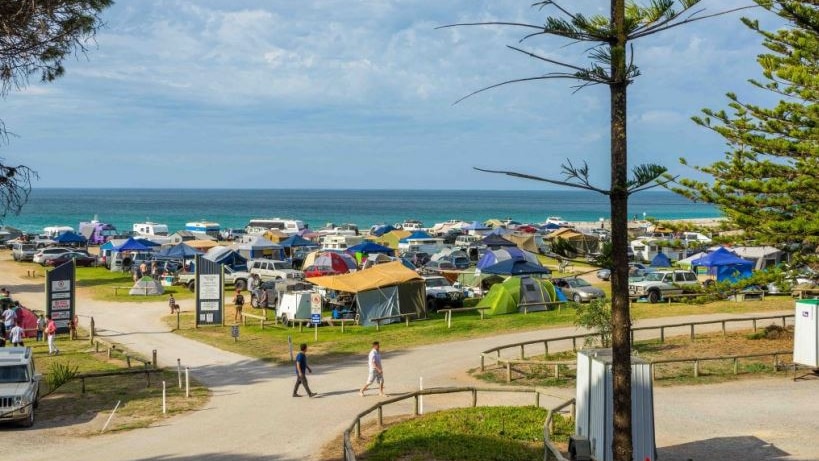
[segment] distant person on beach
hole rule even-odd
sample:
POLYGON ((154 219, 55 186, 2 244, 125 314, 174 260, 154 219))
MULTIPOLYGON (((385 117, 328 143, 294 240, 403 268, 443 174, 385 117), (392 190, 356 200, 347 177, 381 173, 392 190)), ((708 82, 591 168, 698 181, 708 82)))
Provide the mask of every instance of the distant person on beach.
POLYGON ((296 355, 295 366, 297 375, 297 379, 292 396, 295 397, 301 397, 298 393, 299 385, 303 386, 309 397, 313 397, 317 394, 310 390, 306 376, 307 372, 312 373, 312 369, 308 366, 306 353, 307 349, 307 344, 302 343, 300 346, 300 352, 296 355))
POLYGON ((47 338, 49 353, 49 355, 54 354, 59 354, 59 349, 55 346, 54 341, 56 334, 57 328, 55 323, 50 314, 46 316, 47 322, 45 331, 47 338))
POLYGON ((236 289, 236 295, 233 300, 235 308, 234 322, 238 322, 241 317, 243 307, 244 303, 244 297, 242 294, 241 289, 236 289))
POLYGON ((379 395, 384 396, 384 385, 383 370, 381 362, 380 344, 377 340, 372 343, 372 348, 368 356, 368 380, 358 393, 363 397, 365 392, 370 385, 376 382, 379 384, 379 395))

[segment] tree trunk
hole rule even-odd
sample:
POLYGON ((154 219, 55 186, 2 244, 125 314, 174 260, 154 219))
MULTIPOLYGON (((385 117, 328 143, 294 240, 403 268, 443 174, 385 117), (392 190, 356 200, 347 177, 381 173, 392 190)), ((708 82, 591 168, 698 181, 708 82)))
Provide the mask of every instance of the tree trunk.
POLYGON ((613 461, 632 461, 633 455, 632 443, 630 334, 631 324, 629 307, 627 246, 628 242, 628 201, 627 180, 628 168, 627 145, 627 97, 626 52, 627 38, 624 25, 625 15, 624 0, 611 0, 611 18, 617 34, 616 43, 611 44, 612 66, 611 74, 613 81, 610 86, 611 136, 611 193, 610 197, 612 228, 612 259, 613 267, 611 281, 612 292, 613 404, 613 461))

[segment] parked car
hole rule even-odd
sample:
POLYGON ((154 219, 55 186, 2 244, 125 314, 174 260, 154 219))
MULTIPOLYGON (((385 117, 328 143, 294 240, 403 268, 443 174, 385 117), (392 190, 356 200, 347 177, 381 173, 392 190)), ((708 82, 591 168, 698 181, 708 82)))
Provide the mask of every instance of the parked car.
POLYGON ((457 270, 464 270, 470 267, 470 261, 468 257, 461 255, 453 255, 446 258, 446 260, 450 262, 454 265, 457 270))
POLYGON ((38 263, 44 266, 48 263, 48 260, 52 259, 64 253, 72 252, 73 250, 69 248, 55 247, 49 248, 43 248, 33 255, 32 262, 38 263))
POLYGON ((426 291, 426 303, 428 311, 433 312, 446 306, 458 308, 463 306, 463 292, 451 285, 447 279, 441 276, 424 276, 426 291))
POLYGON ((412 251, 404 253, 403 257, 407 259, 415 265, 415 266, 420 268, 430 261, 430 255, 425 252, 415 252, 412 251))
POLYGON ((637 298, 647 298, 649 302, 656 303, 665 296, 680 294, 687 290, 700 285, 696 274, 692 271, 680 270, 659 270, 647 273, 643 280, 636 282, 629 282, 629 296, 637 298))
POLYGON ((611 270, 606 268, 605 268, 598 270, 596 273, 597 278, 601 280, 606 281, 610 280, 611 276, 611 270))
POLYGON ((422 271, 425 273, 434 274, 438 274, 443 271, 453 271, 457 270, 456 266, 452 262, 445 260, 439 260, 437 261, 431 261, 424 265, 422 271))
POLYGON ((559 287, 567 298, 577 303, 589 302, 595 299, 601 299, 605 298, 605 293, 600 289, 591 285, 589 282, 581 278, 574 277, 570 278, 564 278, 552 280, 555 286, 559 287))
POLYGON ((0 397, 0 421, 13 421, 25 427, 31 427, 35 421, 35 411, 39 403, 39 387, 42 376, 35 371, 34 356, 30 347, 0 348, 0 397))
POLYGON ((51 266, 58 266, 69 261, 74 260, 77 266, 88 267, 96 264, 98 258, 79 252, 69 252, 60 254, 50 259, 45 263, 51 266))
POLYGON ((34 256, 37 252, 36 245, 29 243, 18 242, 13 244, 12 249, 12 256, 15 261, 32 261, 34 256))
POLYGON ((293 269, 292 265, 287 261, 283 261, 264 259, 257 259, 249 262, 248 266, 250 274, 258 274, 262 280, 283 280, 287 279, 294 280, 302 280, 305 276, 303 272, 293 269))

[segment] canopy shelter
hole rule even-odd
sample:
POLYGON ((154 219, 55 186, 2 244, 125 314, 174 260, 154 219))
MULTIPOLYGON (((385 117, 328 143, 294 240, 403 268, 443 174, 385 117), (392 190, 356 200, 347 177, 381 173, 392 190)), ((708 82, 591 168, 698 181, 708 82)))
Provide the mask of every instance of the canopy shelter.
POLYGON ((203 252, 193 248, 183 242, 178 244, 164 249, 156 255, 160 257, 182 259, 187 259, 195 257, 197 255, 203 254, 203 252))
POLYGON ((231 248, 236 251, 247 259, 266 258, 278 260, 286 259, 282 246, 273 242, 262 236, 256 236, 247 242, 232 245, 231 248))
POLYGON ((153 248, 143 243, 138 241, 132 237, 130 237, 118 246, 112 249, 117 252, 130 251, 151 251, 153 248))
POLYGON ((521 259, 526 260, 534 264, 541 265, 535 254, 513 247, 503 248, 503 249, 487 251, 476 264, 477 269, 482 269, 493 265, 505 260, 514 259, 521 259))
POLYGON ((68 231, 61 234, 54 238, 53 240, 58 244, 66 246, 83 246, 87 245, 87 239, 81 235, 77 234, 72 231, 68 231))
POLYGON ((557 239, 562 239, 572 246, 579 255, 584 255, 597 252, 599 249, 599 239, 596 235, 586 234, 571 228, 560 228, 543 237, 546 240, 553 241, 557 239))
POLYGON ((671 267, 672 265, 670 260, 666 254, 660 252, 653 258, 650 264, 651 267, 671 267))
POLYGON ((277 244, 284 248, 303 247, 318 247, 319 245, 312 241, 304 238, 296 234, 294 234, 281 241, 277 244))
POLYGON ((499 235, 495 234, 490 234, 482 239, 480 243, 486 246, 491 249, 497 249, 505 247, 516 247, 517 244, 499 235))
MULTIPOLYGON (((372 319, 403 314, 415 314, 418 318, 426 316, 425 297, 425 285, 423 279, 416 273, 406 268, 399 261, 374 266, 354 273, 311 278, 307 280, 318 286, 337 291, 354 294, 362 326, 375 324, 372 319)), ((400 317, 393 320, 400 321, 400 317)))
POLYGON ((344 274, 357 269, 357 263, 351 256, 345 253, 332 251, 316 251, 308 254, 305 258, 303 264, 303 269, 312 266, 320 268, 331 268, 335 273, 344 274))
POLYGON ((536 274, 545 275, 551 274, 551 270, 538 264, 533 263, 524 259, 508 259, 482 269, 481 270, 482 275, 483 274, 516 275, 532 275, 536 274))
POLYGON ((191 247, 200 251, 207 251, 215 247, 219 246, 217 242, 211 240, 199 239, 187 241, 186 240, 185 244, 191 247))
POLYGON ((394 256, 394 251, 392 248, 368 241, 365 240, 358 244, 347 248, 346 251, 351 254, 361 253, 366 255, 369 254, 381 253, 390 256, 394 256))
POLYGON ((397 250, 400 240, 411 235, 411 232, 402 230, 395 230, 388 232, 373 240, 376 243, 397 250))
POLYGON ((284 240, 288 238, 290 235, 283 232, 277 229, 269 229, 262 234, 262 237, 270 241, 275 243, 279 243, 284 240))
POLYGON ((414 231, 409 235, 399 240, 399 243, 406 243, 410 240, 417 239, 430 239, 433 237, 425 231, 414 231))
POLYGON ((247 270, 247 259, 237 252, 225 246, 218 246, 208 250, 206 254, 203 257, 211 261, 230 267, 230 268, 238 271, 247 270))
POLYGON ((371 235, 376 237, 380 237, 396 229, 394 226, 390 225, 378 225, 380 226, 375 226, 370 232, 371 235))
POLYGON ((702 257, 691 262, 692 268, 700 266, 707 267, 709 274, 715 276, 717 281, 726 281, 735 282, 740 279, 750 277, 753 269, 754 264, 752 261, 744 260, 723 247, 721 247, 716 250, 702 257))
POLYGON ((535 235, 528 233, 513 232, 506 234, 503 238, 516 244, 518 248, 534 253, 538 253, 539 249, 535 241, 535 235))
POLYGON ((488 294, 477 303, 477 308, 486 307, 490 309, 486 312, 490 315, 498 315, 522 312, 524 307, 527 311, 540 310, 547 310, 548 303, 560 301, 560 293, 550 281, 523 276, 524 277, 511 277, 504 282, 493 285, 488 294))

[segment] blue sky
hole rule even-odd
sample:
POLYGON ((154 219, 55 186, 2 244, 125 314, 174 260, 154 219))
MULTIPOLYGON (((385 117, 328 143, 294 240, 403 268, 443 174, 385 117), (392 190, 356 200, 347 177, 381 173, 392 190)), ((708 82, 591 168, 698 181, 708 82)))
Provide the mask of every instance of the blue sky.
MULTIPOLYGON (((87 55, 67 61, 67 76, 51 84, 33 83, 0 102, 0 116, 15 135, 0 153, 8 162, 30 164, 41 176, 35 187, 121 187, 541 189, 544 184, 477 172, 472 167, 512 169, 552 177, 566 158, 588 161, 599 184, 608 185, 608 89, 599 86, 573 93, 568 80, 510 85, 452 104, 474 90, 509 79, 539 75, 555 69, 507 49, 524 34, 518 29, 493 27, 435 30, 436 26, 455 22, 503 20, 539 23, 547 14, 530 7, 531 0, 271 0, 263 1, 121 0, 103 15, 106 25, 87 55)), ((703 107, 722 108, 729 90, 765 104, 771 97, 752 90, 746 80, 760 77, 756 57, 762 50, 759 37, 740 23, 738 13, 686 26, 636 42, 636 62, 643 74, 630 88, 630 163, 660 162, 678 174, 694 174, 677 160, 681 155, 700 165, 720 158, 726 148, 722 139, 688 120, 703 107)), ((580 64, 586 62, 582 45, 563 47, 564 41, 537 38, 524 45, 542 54, 580 64)), ((585 13, 606 13, 608 1, 566 1, 566 6, 579 5, 585 13)), ((752 2, 736 0, 704 0, 707 13, 752 2)), ((759 9, 743 13, 769 24, 778 22, 759 9)))

